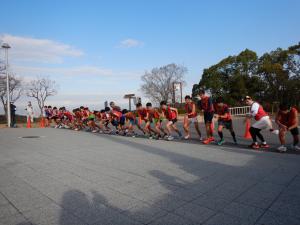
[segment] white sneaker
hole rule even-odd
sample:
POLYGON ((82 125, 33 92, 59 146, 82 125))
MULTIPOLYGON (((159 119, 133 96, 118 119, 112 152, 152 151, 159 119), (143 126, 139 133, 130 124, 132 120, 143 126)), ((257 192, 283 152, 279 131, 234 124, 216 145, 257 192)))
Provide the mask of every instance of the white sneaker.
POLYGON ((201 137, 198 139, 201 141, 203 141, 203 138, 201 137))
POLYGON ((91 131, 93 132, 91 133, 95 133, 98 132, 96 129, 91 131))
POLYGON ((287 150, 288 149, 284 146, 282 145, 278 147, 277 150, 281 152, 286 152, 287 150))
POLYGON ((186 140, 188 140, 190 137, 190 135, 187 135, 183 138, 186 140))
POLYGON ((174 140, 174 137, 172 136, 170 136, 166 139, 169 141, 174 140))
POLYGON ((272 134, 277 135, 279 134, 279 130, 275 130, 271 131, 272 134))
POLYGON ((292 149, 295 151, 300 151, 300 147, 296 145, 297 146, 292 145, 292 149))

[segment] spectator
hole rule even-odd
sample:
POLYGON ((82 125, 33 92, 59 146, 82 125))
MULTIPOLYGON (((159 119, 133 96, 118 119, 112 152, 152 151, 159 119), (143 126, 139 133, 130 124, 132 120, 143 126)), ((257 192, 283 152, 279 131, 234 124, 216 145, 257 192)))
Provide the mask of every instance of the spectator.
POLYGON ((29 100, 28 104, 25 109, 27 112, 27 122, 29 117, 31 121, 33 124, 33 121, 34 111, 31 103, 29 100))
POLYGON ((10 111, 11 115, 11 127, 16 127, 16 116, 15 118, 16 114, 15 115, 16 111, 16 107, 13 102, 10 103, 10 107, 11 113, 10 111))

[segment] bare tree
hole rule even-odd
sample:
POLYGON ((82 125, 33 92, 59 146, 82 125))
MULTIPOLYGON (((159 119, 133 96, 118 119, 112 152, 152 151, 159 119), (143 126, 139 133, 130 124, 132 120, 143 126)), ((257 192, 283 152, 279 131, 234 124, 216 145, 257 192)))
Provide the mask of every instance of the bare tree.
POLYGON ((35 80, 32 80, 29 84, 27 91, 27 96, 36 99, 38 106, 40 110, 41 115, 42 115, 44 104, 46 100, 48 97, 56 95, 58 87, 55 81, 48 78, 43 77, 39 77, 35 80))
MULTIPOLYGON (((22 83, 22 79, 21 79, 14 75, 9 75, 9 80, 10 88, 9 86, 10 95, 10 99, 12 102, 16 102, 21 96, 24 90, 22 83)), ((4 75, 0 75, 0 96, 1 102, 3 106, 4 112, 5 110, 5 116, 7 113, 7 95, 6 76, 4 75)))
POLYGON ((141 87, 141 91, 154 102, 159 103, 160 101, 167 100, 165 101, 172 99, 173 87, 173 82, 180 82, 184 83, 184 76, 187 71, 187 68, 181 65, 173 64, 163 66, 159 68, 153 68, 150 72, 146 71, 144 75, 141 77, 142 83, 141 87))

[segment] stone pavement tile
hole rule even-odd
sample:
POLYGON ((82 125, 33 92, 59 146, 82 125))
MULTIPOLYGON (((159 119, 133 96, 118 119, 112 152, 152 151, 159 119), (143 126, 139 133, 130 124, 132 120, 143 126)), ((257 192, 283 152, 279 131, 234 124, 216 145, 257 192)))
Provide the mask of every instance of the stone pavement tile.
POLYGON ((18 214, 18 213, 17 209, 10 204, 6 204, 8 205, 0 206, 0 218, 6 217, 10 217, 16 214, 18 214))
POLYGON ((82 225, 86 224, 84 223, 73 215, 59 206, 55 204, 52 204, 38 209, 34 209, 30 211, 24 212, 23 215, 32 223, 38 225, 82 225))
POLYGON ((1 193, 0 191, 0 207, 4 205, 10 204, 9 203, 5 197, 4 199, 4 197, 1 193))
MULTIPOLYGON (((248 223, 250 222, 241 219, 237 217, 222 213, 219 213, 212 217, 204 223, 202 224, 205 225, 253 225, 253 223, 248 223)), ((269 225, 268 223, 267 225, 269 225)))
POLYGON ((193 189, 179 188, 175 190, 170 193, 172 195, 173 195, 178 198, 186 201, 191 201, 199 197, 204 194, 201 191, 193 189))
POLYGON ((4 192, 2 192, 11 203, 22 212, 30 209, 42 207, 52 203, 52 201, 44 195, 38 191, 32 188, 28 187, 22 187, 14 186, 2 191, 4 192))
POLYGON ((93 224, 88 224, 91 225, 142 225, 142 223, 135 221, 131 219, 124 215, 120 214, 119 215, 112 217, 109 218, 105 217, 102 218, 97 222, 93 224))
POLYGON ((216 214, 216 212, 212 210, 202 206, 196 205, 198 204, 189 203, 175 210, 174 213, 187 219, 191 220, 196 223, 202 223, 215 214, 216 214))
POLYGON ((197 204, 201 206, 203 206, 216 211, 221 210, 226 207, 231 203, 230 201, 222 198, 211 196, 209 196, 205 194, 196 199, 192 201, 192 203, 197 204))
POLYGON ((72 211, 72 213, 79 217, 83 221, 88 224, 93 224, 102 220, 109 221, 113 218, 121 216, 121 214, 118 210, 110 208, 100 203, 96 203, 82 202, 82 206, 72 211))
POLYGON ((300 219, 289 216, 283 215, 285 214, 280 214, 268 211, 258 220, 258 222, 254 225, 299 225, 300 223, 300 219))
POLYGON ((132 208, 137 202, 141 201, 140 200, 133 198, 117 192, 116 191, 113 195, 107 196, 103 196, 106 198, 106 202, 104 204, 110 207, 112 207, 118 209, 119 211, 123 211, 132 208))
POLYGON ((176 215, 171 213, 168 213, 168 214, 157 219, 150 223, 150 225, 200 225, 200 223, 196 223, 191 220, 189 220, 181 216, 176 215))
POLYGON ((225 188, 221 186, 220 186, 215 189, 206 193, 206 195, 212 197, 216 197, 228 200, 228 201, 232 201, 233 200, 243 193, 243 191, 239 190, 225 188))
POLYGON ((283 186, 269 183, 261 182, 256 185, 244 193, 234 201, 260 208, 265 209, 267 209, 270 205, 278 196, 283 189, 285 187, 283 186))
POLYGON ((212 190, 219 186, 221 184, 218 182, 204 180, 200 180, 196 182, 195 182, 185 185, 186 190, 187 189, 191 189, 195 191, 197 191, 201 193, 207 193, 207 192, 212 190))
POLYGON ((169 194, 165 194, 167 195, 163 195, 159 200, 153 201, 152 200, 152 204, 156 207, 160 208, 169 212, 171 212, 187 203, 187 202, 181 199, 169 194))
POLYGON ((252 224, 254 224, 257 219, 263 214, 264 210, 254 207, 237 203, 233 202, 231 204, 226 207, 223 211, 226 214, 234 216, 239 218, 247 223, 252 224))
POLYGON ((294 178, 296 175, 297 174, 293 171, 285 172, 281 172, 277 170, 274 171, 274 172, 266 177, 265 177, 263 181, 273 183, 273 184, 286 185, 290 183, 294 178))
POLYGON ((296 195, 288 193, 284 193, 279 196, 279 197, 271 206, 269 209, 269 210, 274 212, 277 213, 281 213, 286 215, 300 218, 300 195, 296 195))
POLYGON ((0 218, 0 225, 36 225, 31 223, 22 215, 20 214, 15 214, 15 215, 8 217, 6 217, 0 218))
POLYGON ((153 204, 153 205, 142 202, 140 202, 133 207, 121 213, 136 221, 140 222, 144 224, 147 224, 153 221, 157 218, 161 217, 167 214, 167 211, 166 211, 155 206, 155 204, 153 204))
POLYGON ((225 183, 219 186, 220 187, 228 189, 244 191, 255 185, 258 181, 255 179, 251 179, 242 177, 238 177, 225 182, 225 183))

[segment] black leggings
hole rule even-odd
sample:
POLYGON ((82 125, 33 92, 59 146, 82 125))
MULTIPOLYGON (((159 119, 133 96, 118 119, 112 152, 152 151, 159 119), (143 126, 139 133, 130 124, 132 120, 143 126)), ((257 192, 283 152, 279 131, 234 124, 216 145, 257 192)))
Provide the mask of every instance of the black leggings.
POLYGON ((260 142, 265 142, 264 138, 260 132, 262 130, 257 128, 252 127, 251 126, 249 130, 253 140, 253 142, 257 142, 257 137, 262 141, 260 142))

